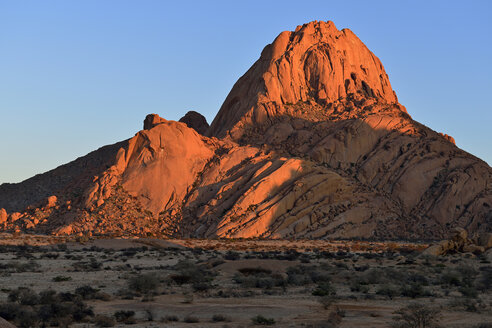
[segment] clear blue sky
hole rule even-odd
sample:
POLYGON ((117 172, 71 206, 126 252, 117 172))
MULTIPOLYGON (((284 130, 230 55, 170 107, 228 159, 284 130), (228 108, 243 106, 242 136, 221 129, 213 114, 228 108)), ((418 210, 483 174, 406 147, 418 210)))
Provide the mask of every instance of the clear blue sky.
POLYGON ((338 28, 350 28, 382 61, 400 101, 414 118, 435 130, 452 135, 460 147, 492 164, 492 16, 492 1, 240 1, 124 1, 120 0, 40 1, 0 0, 0 182, 17 182, 70 161, 102 146, 129 138, 140 129, 146 113, 157 113, 168 119, 178 119, 191 108, 202 113, 211 121, 234 83, 258 58, 263 47, 272 41, 280 32, 312 20, 332 20, 338 28))

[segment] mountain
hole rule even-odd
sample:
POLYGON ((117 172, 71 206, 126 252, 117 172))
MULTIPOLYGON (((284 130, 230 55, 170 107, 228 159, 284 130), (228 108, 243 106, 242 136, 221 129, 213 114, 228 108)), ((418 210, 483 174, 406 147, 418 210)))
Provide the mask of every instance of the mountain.
POLYGON ((98 150, 65 165, 17 184, 2 184, 0 191, 0 223, 6 231, 23 230, 53 234, 146 235, 183 237, 272 238, 316 238, 439 239, 447 236, 453 228, 462 227, 474 233, 492 231, 492 169, 483 161, 456 147, 452 137, 436 132, 413 120, 398 100, 380 60, 348 29, 338 30, 333 23, 315 21, 298 27, 292 32, 283 32, 263 50, 259 59, 236 83, 210 126, 200 114, 191 111, 178 122, 168 121, 155 114, 146 116, 143 129, 130 139, 98 150))

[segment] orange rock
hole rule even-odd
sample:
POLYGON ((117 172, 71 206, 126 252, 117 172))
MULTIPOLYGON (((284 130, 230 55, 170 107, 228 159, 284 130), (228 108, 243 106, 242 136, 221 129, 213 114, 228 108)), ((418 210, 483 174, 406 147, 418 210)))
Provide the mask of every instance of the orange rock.
POLYGON ((51 196, 47 198, 46 203, 46 208, 52 208, 56 206, 57 202, 57 197, 55 196, 51 196))
POLYGON ((8 215, 5 209, 3 208, 1 208, 0 211, 0 224, 3 224, 7 222, 8 216, 8 215))
MULTIPOLYGON (((101 148, 72 162, 18 184, 0 185, 0 206, 11 212, 22 211, 23 218, 43 214, 43 230, 54 233, 141 234, 183 237, 209 237, 317 238, 446 239, 454 226, 466 228, 471 234, 489 232, 492 203, 492 170, 486 163, 456 147, 449 136, 441 135, 413 120, 396 98, 382 64, 351 31, 338 29, 330 22, 310 22, 291 32, 283 32, 263 50, 260 58, 233 87, 205 136, 206 120, 196 112, 189 112, 180 122, 168 121, 152 113, 145 118, 144 129, 128 140, 101 148), (66 206, 55 212, 28 205, 39 204, 50 195, 63 195, 66 206)), ((446 241, 429 251, 434 253, 449 249, 461 250, 470 244, 467 238, 459 235, 454 239, 446 241)), ((20 217, 18 213, 9 216, 13 219, 20 217)))
POLYGON ((17 212, 13 212, 15 213, 10 214, 10 221, 13 222, 17 221, 21 216, 21 213, 17 212))
POLYGON ((156 114, 151 114, 147 115, 144 121, 144 130, 149 130, 155 126, 162 123, 167 122, 167 121, 156 114))
POLYGON ((338 30, 332 22, 315 21, 298 27, 294 32, 282 32, 273 43, 265 47, 256 63, 234 86, 211 125, 209 135, 223 138, 227 131, 248 124, 264 123, 266 119, 285 114, 285 105, 311 100, 324 104, 334 102, 351 94, 360 93, 369 98, 373 98, 380 102, 397 103, 397 99, 384 69, 379 59, 348 29, 338 30))

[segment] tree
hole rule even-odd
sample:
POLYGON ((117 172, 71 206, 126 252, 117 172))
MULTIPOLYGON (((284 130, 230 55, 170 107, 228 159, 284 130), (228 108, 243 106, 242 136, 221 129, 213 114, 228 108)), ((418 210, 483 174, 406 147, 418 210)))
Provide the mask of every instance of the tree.
POLYGON ((439 327, 440 315, 440 310, 436 308, 430 307, 420 304, 416 303, 412 303, 406 307, 401 308, 395 312, 398 316, 392 319, 396 322, 394 322, 393 327, 404 328, 435 328, 439 327))

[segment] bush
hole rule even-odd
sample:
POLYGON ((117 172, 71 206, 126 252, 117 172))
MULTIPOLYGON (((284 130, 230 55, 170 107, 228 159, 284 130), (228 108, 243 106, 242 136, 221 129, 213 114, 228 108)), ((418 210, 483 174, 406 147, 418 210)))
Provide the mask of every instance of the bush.
POLYGON ((394 320, 393 327, 406 328, 430 328, 439 327, 438 323, 440 319, 439 315, 440 311, 439 309, 426 306, 421 304, 413 303, 406 307, 402 308, 395 312, 398 316, 392 319, 394 320))
POLYGON ((135 313, 134 311, 127 311, 121 310, 114 313, 114 316, 117 322, 121 322, 127 324, 133 324, 136 322, 134 317, 135 313))
POLYGON ((128 286, 130 290, 140 293, 150 293, 150 292, 155 290, 159 285, 159 280, 155 274, 149 273, 147 274, 141 274, 137 276, 131 278, 128 283, 128 286))
POLYGON ((224 259, 231 261, 235 261, 240 259, 240 254, 237 252, 233 251, 229 251, 224 255, 224 259))
POLYGON ((5 320, 12 321, 17 317, 20 310, 19 305, 15 303, 1 303, 0 306, 0 317, 4 318, 5 320))
POLYGON ((353 292, 357 292, 368 293, 370 289, 370 287, 366 285, 361 284, 360 281, 354 281, 350 286, 350 290, 353 292))
POLYGON ((286 283, 284 279, 281 275, 277 274, 273 274, 269 275, 270 274, 260 273, 262 274, 250 275, 246 276, 242 274, 237 274, 233 277, 233 281, 239 284, 243 287, 248 288, 255 288, 270 289, 274 287, 282 287, 286 285, 286 283))
POLYGON ((393 299, 396 296, 400 294, 398 290, 394 287, 393 286, 383 285, 384 286, 380 286, 376 291, 376 294, 388 297, 389 299, 393 299))
POLYGON ((72 266, 73 267, 75 271, 98 271, 102 269, 102 263, 98 262, 95 258, 91 258, 90 261, 81 261, 73 263, 72 266))
POLYGON ((111 327, 115 326, 115 319, 112 317, 111 317, 104 315, 97 315, 94 320, 94 324, 98 327, 111 327))
POLYGON ((312 295, 317 296, 326 296, 335 295, 336 293, 336 291, 332 285, 328 282, 324 282, 324 283, 318 285, 318 286, 312 293, 312 295))
POLYGON ((68 293, 61 293, 57 294, 55 291, 49 290, 43 291, 38 294, 27 288, 18 288, 11 292, 9 296, 10 303, 0 304, 0 316, 6 319, 14 322, 17 326, 24 327, 33 327, 39 324, 42 326, 67 326, 74 321, 79 322, 85 320, 86 316, 94 316, 92 309, 82 302, 81 296, 68 293))
POLYGON ((196 317, 194 317, 189 315, 187 316, 183 319, 184 322, 189 323, 198 323, 199 321, 200 320, 196 317))
POLYGON ((478 296, 478 291, 473 287, 463 286, 458 289, 459 292, 463 294, 463 296, 470 298, 477 298, 478 296))
POLYGON ((179 318, 175 315, 167 315, 160 320, 163 322, 178 322, 179 320, 179 318))
POLYGON ((253 324, 256 325, 273 325, 277 322, 272 318, 267 318, 261 315, 257 315, 251 319, 253 324))
POLYGON ((192 285, 193 290, 197 292, 207 291, 208 290, 212 288, 213 288, 213 286, 210 282, 204 281, 194 282, 192 285))
POLYGON ((241 273, 246 276, 252 275, 271 274, 272 271, 271 270, 259 267, 245 267, 247 268, 242 268, 238 270, 241 273))
POLYGON ((191 283, 194 283, 199 290, 200 288, 200 283, 210 283, 214 278, 215 274, 201 266, 199 266, 192 262, 188 261, 180 261, 175 265, 174 269, 178 272, 169 276, 170 279, 179 285, 191 283))
POLYGON ((11 291, 8 296, 8 300, 11 302, 16 302, 23 305, 34 305, 38 304, 39 300, 39 296, 31 289, 26 287, 20 287, 15 290, 11 291))
POLYGON ((97 294, 99 290, 97 289, 92 288, 91 286, 86 285, 76 288, 75 293, 76 294, 81 296, 84 300, 88 300, 96 298, 96 294, 97 294))
POLYGON ((18 327, 25 328, 35 327, 36 325, 39 321, 39 319, 36 313, 32 310, 28 308, 24 308, 26 309, 21 309, 17 318, 17 321, 18 327))
POLYGON ((214 316, 213 314, 211 321, 214 322, 222 322, 229 321, 227 317, 223 315, 219 314, 215 314, 214 316))
POLYGON ((1 264, 0 262, 0 270, 4 270, 4 271, 12 273, 13 272, 19 273, 26 272, 37 272, 40 266, 37 262, 33 261, 25 262, 18 262, 12 261, 6 264, 1 264))
POLYGON ((420 284, 413 283, 415 284, 405 285, 404 285, 400 288, 400 292, 401 296, 415 298, 419 297, 430 296, 430 295, 429 291, 425 290, 420 284))
POLYGON ((492 328, 492 323, 481 323, 477 325, 473 328, 492 328))
POLYGON ((478 278, 477 288, 482 291, 488 291, 492 289, 492 267, 484 267, 479 279, 478 278))
POLYGON ((57 276, 52 279, 53 282, 58 282, 69 281, 73 279, 69 276, 57 276))

